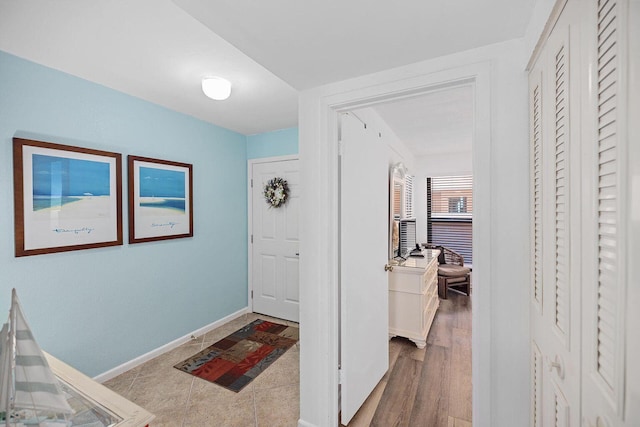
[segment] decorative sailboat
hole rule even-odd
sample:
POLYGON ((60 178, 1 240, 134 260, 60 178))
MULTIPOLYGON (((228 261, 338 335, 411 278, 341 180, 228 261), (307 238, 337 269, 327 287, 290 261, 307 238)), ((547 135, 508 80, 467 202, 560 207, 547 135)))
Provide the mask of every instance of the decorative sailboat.
POLYGON ((0 331, 0 425, 15 427, 31 426, 46 427, 71 426, 70 416, 74 413, 68 402, 40 347, 34 339, 19 302, 14 288, 8 322, 3 325, 0 331))

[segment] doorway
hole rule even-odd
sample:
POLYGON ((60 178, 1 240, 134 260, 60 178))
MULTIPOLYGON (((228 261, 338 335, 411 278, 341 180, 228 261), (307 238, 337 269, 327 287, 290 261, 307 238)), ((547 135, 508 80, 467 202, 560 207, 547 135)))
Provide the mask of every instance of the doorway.
MULTIPOLYGON (((367 283, 356 295, 356 301, 363 302, 363 292, 371 301, 377 288, 384 288, 384 295, 376 296, 376 302, 388 301, 389 283, 374 250, 376 244, 375 233, 390 215, 413 224, 412 231, 400 237, 406 247, 424 243, 441 244, 452 250, 452 240, 442 233, 426 233, 429 227, 427 179, 472 173, 473 103, 473 85, 466 84, 430 90, 397 100, 393 99, 353 110, 346 116, 341 114, 342 128, 340 139, 341 169, 341 242, 356 241, 365 243, 369 250, 345 251, 342 247, 341 301, 346 310, 341 310, 341 341, 351 345, 351 351, 357 354, 374 345, 372 337, 354 349, 354 333, 345 337, 345 332, 373 322, 362 305, 373 307, 373 303, 348 305, 348 297, 360 280, 367 283), (390 168, 397 169, 400 163, 405 174, 399 178, 403 180, 402 191, 392 196, 395 208, 377 223, 372 223, 359 230, 365 219, 371 221, 375 215, 375 206, 387 206, 391 198, 388 193, 390 168), (351 119, 365 137, 370 134, 369 141, 357 153, 357 160, 352 159, 354 142, 345 128, 346 118, 356 115, 359 121, 351 119), (359 180, 357 191, 364 198, 354 207, 349 204, 354 196, 344 197, 349 176, 359 180), (376 145, 384 145, 382 163, 366 158, 376 145), (376 181, 375 166, 383 178, 377 189, 363 184, 376 181), (358 265, 355 276, 345 277, 345 265, 358 265), (376 283, 372 273, 381 274, 382 286, 376 283), (370 274, 363 281, 365 265, 370 274), (358 211, 354 224, 348 220, 358 211)), ((368 360, 384 355, 386 376, 378 383, 375 369, 367 369, 358 381, 359 386, 374 380, 364 395, 371 394, 352 420, 350 408, 345 403, 345 390, 350 391, 349 365, 344 362, 345 347, 341 347, 341 403, 341 422, 345 425, 395 425, 411 417, 412 423, 421 421, 429 425, 447 424, 449 418, 462 425, 471 422, 471 297, 450 291, 448 299, 441 299, 432 328, 424 329, 421 347, 402 337, 383 338, 384 350, 368 350, 368 360)), ((458 180, 450 179, 435 188, 435 216, 441 213, 457 225, 467 225, 471 234, 472 190, 470 183, 460 192, 458 180), (459 199, 461 193, 468 202, 462 214, 460 206, 445 202, 455 196, 459 199)), ((413 320, 431 324, 428 315, 415 314, 413 320)), ((377 244, 382 248, 389 243, 388 231, 377 244)), ((415 309, 412 301, 404 300, 404 311, 415 309)), ((471 251, 469 247, 465 262, 469 267, 471 251)), ((372 318, 379 322, 384 317, 376 313, 372 318)), ((426 291, 424 287, 421 301, 428 301, 426 291)), ((382 327, 391 334, 390 323, 382 327)))
POLYGON ((471 83, 474 88, 474 149, 473 156, 477 226, 474 230, 474 282, 479 290, 473 294, 473 305, 478 308, 473 314, 474 335, 473 340, 473 406, 474 420, 488 420, 489 409, 481 406, 490 397, 491 384, 490 370, 480 370, 477 366, 489 366, 490 354, 490 319, 489 288, 481 284, 489 282, 490 268, 488 257, 490 246, 489 232, 490 180, 490 63, 478 63, 439 73, 432 73, 408 79, 401 77, 375 86, 365 85, 360 89, 341 92, 338 88, 334 93, 310 93, 301 98, 301 156, 303 181, 315 190, 307 197, 303 206, 301 234, 301 248, 305 255, 301 263, 301 280, 306 284, 301 294, 301 324, 307 326, 301 342, 301 371, 306 373, 301 380, 301 424, 316 420, 331 425, 337 424, 338 404, 338 339, 339 321, 337 313, 339 295, 338 282, 339 260, 338 239, 338 114, 343 111, 429 91, 471 83))
POLYGON ((300 184, 299 161, 297 157, 287 156, 253 160, 249 161, 248 167, 249 179, 249 198, 248 203, 250 215, 249 232, 249 295, 252 311, 270 316, 295 322, 299 322, 299 220, 300 184), (284 181, 286 201, 276 206, 265 202, 264 188, 274 179, 280 179, 284 181))

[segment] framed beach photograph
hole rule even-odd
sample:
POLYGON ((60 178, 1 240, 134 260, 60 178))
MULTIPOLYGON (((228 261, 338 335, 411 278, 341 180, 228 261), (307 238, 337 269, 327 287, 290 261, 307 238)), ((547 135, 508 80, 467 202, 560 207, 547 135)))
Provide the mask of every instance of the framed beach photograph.
POLYGON ((118 245, 122 245, 122 195, 121 154, 20 138, 13 138, 15 239, 15 257, 118 245))
POLYGON ((129 243, 137 243, 193 236, 193 203, 192 192, 193 188, 192 165, 188 164, 136 156, 128 156, 129 212, 129 243))

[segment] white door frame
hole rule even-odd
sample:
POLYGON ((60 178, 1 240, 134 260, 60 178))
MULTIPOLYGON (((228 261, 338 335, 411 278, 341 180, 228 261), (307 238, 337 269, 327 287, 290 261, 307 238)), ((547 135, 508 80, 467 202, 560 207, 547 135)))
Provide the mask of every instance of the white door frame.
POLYGON ((252 313, 253 311, 253 298, 251 297, 253 290, 253 276, 252 272, 253 262, 253 247, 251 239, 253 232, 253 225, 252 178, 252 170, 254 164, 270 163, 282 161, 295 160, 299 160, 299 155, 286 155, 284 156, 278 156, 262 158, 250 159, 247 162, 247 204, 247 232, 248 267, 247 265, 248 273, 248 295, 247 293, 248 302, 247 306, 252 313))
POLYGON ((491 351, 491 216, 491 61, 485 61, 419 75, 396 76, 380 84, 373 79, 357 88, 339 84, 317 88, 302 93, 300 99, 300 148, 302 192, 301 196, 300 267, 300 300, 301 348, 300 360, 301 378, 300 427, 338 425, 338 385, 339 279, 338 128, 338 114, 342 111, 443 88, 472 83, 474 87, 474 123, 473 146, 474 206, 473 248, 474 254, 474 284, 472 322, 473 327, 472 344, 473 418, 476 425, 490 425, 491 419, 492 372, 491 351))

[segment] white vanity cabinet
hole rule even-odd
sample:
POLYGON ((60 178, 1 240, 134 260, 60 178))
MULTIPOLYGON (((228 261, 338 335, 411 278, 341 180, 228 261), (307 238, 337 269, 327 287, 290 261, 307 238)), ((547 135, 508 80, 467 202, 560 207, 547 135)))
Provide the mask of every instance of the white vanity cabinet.
POLYGON ((437 310, 439 303, 437 284, 438 258, 439 250, 423 250, 424 258, 411 257, 394 266, 389 276, 389 338, 396 336, 406 337, 415 343, 418 348, 424 348, 426 344, 426 339, 437 310))

